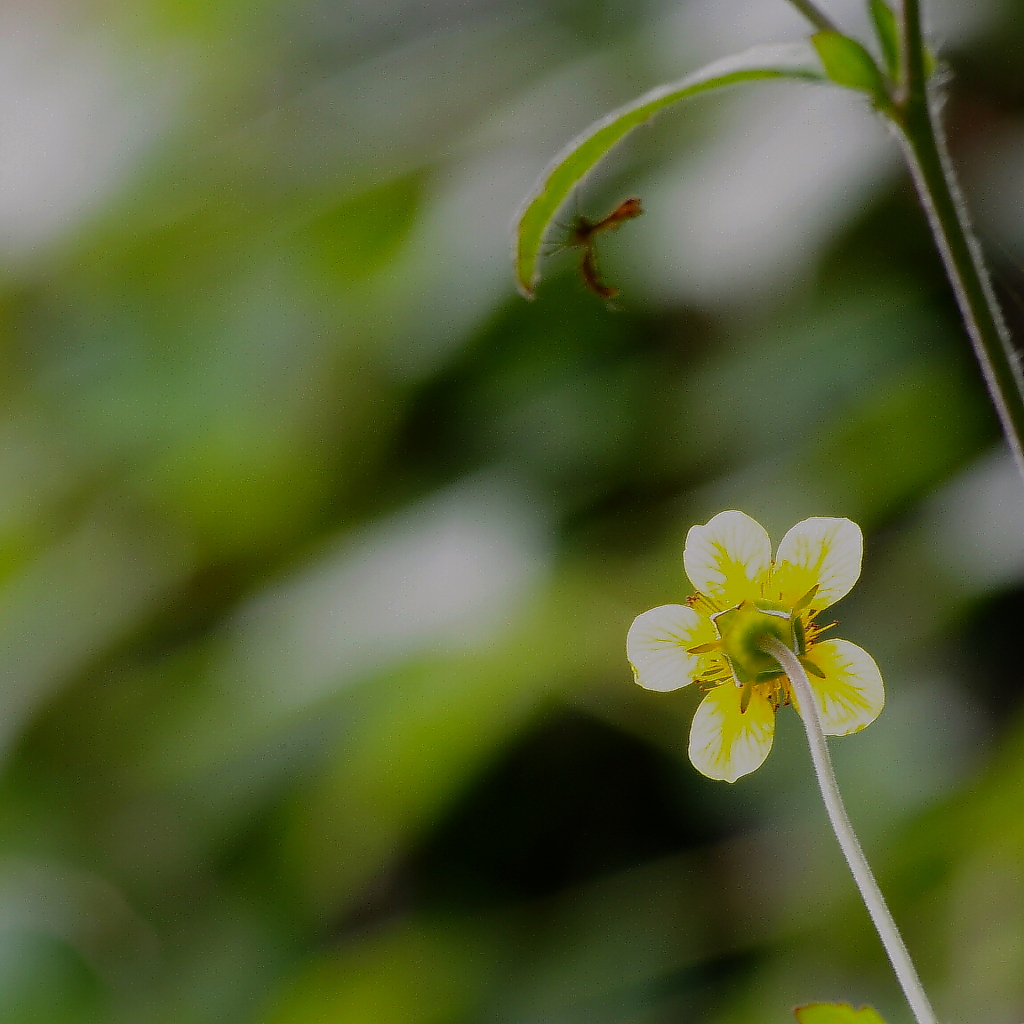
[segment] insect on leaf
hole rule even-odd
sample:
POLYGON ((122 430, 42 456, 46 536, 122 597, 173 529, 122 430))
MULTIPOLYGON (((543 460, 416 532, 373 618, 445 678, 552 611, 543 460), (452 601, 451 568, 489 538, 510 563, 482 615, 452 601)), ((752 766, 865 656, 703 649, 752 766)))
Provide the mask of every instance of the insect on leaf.
POLYGON ((580 269, 584 282, 589 289, 601 298, 610 299, 618 295, 618 290, 602 282, 597 266, 595 248, 596 235, 614 229, 624 222, 635 218, 643 212, 641 201, 635 196, 624 201, 603 218, 595 222, 581 216, 575 221, 563 246, 567 248, 581 248, 583 252, 580 269))
POLYGON ((725 86, 751 80, 794 79, 819 82, 826 80, 820 60, 812 46, 803 41, 789 44, 756 46, 742 53, 716 61, 678 81, 660 86, 612 112, 593 124, 568 144, 547 167, 525 200, 514 222, 514 257, 517 285, 524 296, 532 298, 537 280, 536 265, 545 232, 572 190, 625 135, 663 109, 685 98, 725 86))

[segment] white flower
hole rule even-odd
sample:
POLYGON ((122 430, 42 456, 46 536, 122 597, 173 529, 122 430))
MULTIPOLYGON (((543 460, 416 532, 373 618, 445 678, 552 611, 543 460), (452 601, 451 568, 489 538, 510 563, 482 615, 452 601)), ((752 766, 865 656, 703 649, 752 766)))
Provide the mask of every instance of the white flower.
POLYGON ((689 530, 684 549, 684 570, 698 592, 683 605, 665 605, 637 616, 629 631, 626 650, 638 684, 652 690, 671 691, 695 682, 706 692, 690 728, 689 757, 696 768, 710 778, 732 782, 761 766, 772 746, 776 712, 784 705, 797 703, 788 676, 760 644, 765 635, 775 637, 792 649, 804 666, 822 711, 822 725, 827 735, 845 735, 859 731, 875 719, 884 705, 884 687, 878 668, 866 652, 846 640, 818 638, 831 625, 819 626, 815 617, 848 593, 860 575, 863 542, 859 526, 844 518, 811 518, 798 523, 783 538, 773 563, 769 538, 763 527, 744 513, 728 510, 689 530))

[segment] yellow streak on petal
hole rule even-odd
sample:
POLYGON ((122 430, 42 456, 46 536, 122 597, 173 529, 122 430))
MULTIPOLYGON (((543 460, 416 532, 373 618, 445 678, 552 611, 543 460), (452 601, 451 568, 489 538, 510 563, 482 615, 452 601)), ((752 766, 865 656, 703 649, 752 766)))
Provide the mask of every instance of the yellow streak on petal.
POLYGON ((848 593, 860 576, 863 544, 860 528, 849 519, 817 517, 799 522, 786 534, 779 547, 773 572, 766 596, 793 605, 817 584, 818 588, 809 606, 816 611, 830 606, 848 593))
POLYGON ((744 601, 760 598, 771 567, 771 543, 766 531, 752 518, 738 511, 725 511, 715 516, 705 525, 692 527, 688 533, 684 550, 684 565, 687 576, 697 590, 717 601, 722 608, 732 607, 744 601))
POLYGON ((688 653, 688 649, 715 640, 716 634, 710 619, 701 616, 691 608, 681 605, 664 605, 643 613, 634 620, 627 636, 627 656, 633 668, 636 683, 648 689, 660 691, 671 691, 691 683, 702 665, 702 656, 688 653))
POLYGON ((763 763, 772 746, 775 723, 775 713, 762 687, 754 687, 745 712, 739 711, 743 689, 730 683, 725 683, 708 692, 694 716, 689 741, 689 755, 694 767, 709 778, 731 782, 755 770, 763 763))
POLYGON ((827 735, 847 735, 861 730, 873 721, 883 708, 885 700, 883 681, 876 664, 869 654, 853 643, 840 639, 823 641, 814 646, 809 656, 824 674, 824 678, 809 676, 810 685, 815 692, 822 710, 822 726, 827 735))

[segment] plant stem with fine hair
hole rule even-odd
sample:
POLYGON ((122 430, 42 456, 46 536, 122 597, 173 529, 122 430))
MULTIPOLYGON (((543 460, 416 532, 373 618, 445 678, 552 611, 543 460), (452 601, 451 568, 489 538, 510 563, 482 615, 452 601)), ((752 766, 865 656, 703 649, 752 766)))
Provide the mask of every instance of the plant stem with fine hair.
POLYGON ((997 302, 977 239, 974 235, 947 150, 939 114, 938 98, 928 75, 928 59, 922 34, 918 0, 904 0, 901 18, 901 80, 892 107, 886 111, 897 134, 989 392, 1021 476, 1024 477, 1024 381, 1019 360, 997 302))
POLYGON ((806 674, 796 655, 776 638, 767 635, 762 641, 762 649, 773 656, 785 672, 795 692, 800 716, 805 728, 817 779, 833 830, 915 1018, 918 1024, 936 1024, 936 1017, 902 938, 866 858, 847 814, 839 791, 821 722, 817 699, 806 674))
POLYGON ((810 0, 790 0, 790 3, 820 31, 838 31, 837 27, 826 14, 822 11, 810 0))

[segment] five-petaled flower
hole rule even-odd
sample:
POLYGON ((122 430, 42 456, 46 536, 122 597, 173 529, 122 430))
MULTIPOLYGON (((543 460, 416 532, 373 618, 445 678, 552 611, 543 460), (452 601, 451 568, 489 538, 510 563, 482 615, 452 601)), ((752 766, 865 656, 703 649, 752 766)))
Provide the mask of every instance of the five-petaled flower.
POLYGON ((878 668, 866 652, 846 640, 818 638, 830 625, 819 625, 816 616, 848 593, 860 575, 863 543, 860 528, 847 518, 811 518, 798 523, 784 536, 773 562, 770 540, 762 526, 744 513, 728 510, 689 530, 684 549, 684 569, 697 592, 683 605, 662 605, 638 616, 629 631, 626 650, 638 684, 651 690, 670 691, 694 682, 706 692, 690 727, 689 754, 694 767, 710 778, 732 782, 760 766, 772 747, 776 711, 785 704, 799 705, 788 678, 774 658, 761 649, 766 635, 778 639, 796 653, 816 694, 826 735, 845 735, 859 731, 875 719, 884 705, 884 687, 878 668))

